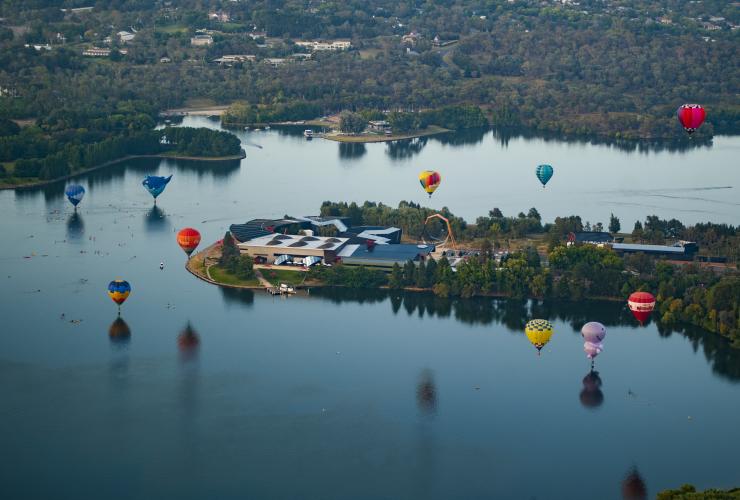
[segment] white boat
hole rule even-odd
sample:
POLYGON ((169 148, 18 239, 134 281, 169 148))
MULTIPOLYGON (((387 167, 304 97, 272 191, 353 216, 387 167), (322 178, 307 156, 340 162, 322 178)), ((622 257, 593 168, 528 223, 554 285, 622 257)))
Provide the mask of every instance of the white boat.
POLYGON ((308 139, 314 138, 313 137, 313 135, 314 133, 312 129, 307 129, 305 130, 304 131, 304 136, 308 139))
POLYGON ((293 286, 283 283, 281 283, 279 287, 281 293, 284 294, 294 294, 295 290, 293 286))
POLYGON ((268 125, 263 128, 266 130, 270 130, 271 127, 268 125))

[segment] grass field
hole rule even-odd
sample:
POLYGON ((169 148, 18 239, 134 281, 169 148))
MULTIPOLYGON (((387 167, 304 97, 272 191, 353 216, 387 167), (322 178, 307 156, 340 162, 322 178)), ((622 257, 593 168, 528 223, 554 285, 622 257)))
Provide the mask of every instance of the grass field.
POLYGON ((218 265, 214 265, 209 268, 210 275, 212 279, 220 283, 231 285, 248 286, 260 286, 260 282, 256 278, 248 280, 241 279, 230 273, 218 265))
POLYGON ((306 273, 302 271, 294 271, 282 269, 270 269, 264 268, 259 270, 265 279, 277 287, 280 283, 284 283, 293 285, 297 285, 303 282, 306 273))

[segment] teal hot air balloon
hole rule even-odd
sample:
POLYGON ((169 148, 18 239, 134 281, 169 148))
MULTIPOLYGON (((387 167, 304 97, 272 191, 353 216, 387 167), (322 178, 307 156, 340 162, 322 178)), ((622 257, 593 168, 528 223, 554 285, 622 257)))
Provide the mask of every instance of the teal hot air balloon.
POLYGON ((536 166, 536 175, 542 184, 544 188, 553 175, 554 171, 553 167, 551 165, 544 164, 536 166))
POLYGON ((171 179, 172 175, 167 177, 155 176, 148 175, 143 181, 142 184, 153 197, 156 203, 157 198, 164 190, 171 179))

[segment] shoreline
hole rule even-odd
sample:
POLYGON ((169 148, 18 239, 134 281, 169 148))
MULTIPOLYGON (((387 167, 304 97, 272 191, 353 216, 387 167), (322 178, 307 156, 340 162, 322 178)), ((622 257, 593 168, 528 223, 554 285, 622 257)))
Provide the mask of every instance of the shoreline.
POLYGON ((454 132, 453 130, 435 126, 430 126, 425 129, 406 134, 396 134, 389 136, 374 134, 343 135, 335 134, 319 134, 318 137, 328 140, 343 143, 369 143, 390 142, 430 136, 454 132))
POLYGON ((66 180, 95 171, 129 160, 138 159, 168 159, 186 161, 200 161, 219 162, 240 160, 246 158, 246 152, 243 148, 239 155, 235 155, 223 157, 197 157, 177 155, 158 154, 136 155, 130 155, 103 163, 87 169, 75 172, 65 176, 49 180, 37 181, 15 184, 0 183, 0 190, 19 190, 36 188, 49 185, 66 180))

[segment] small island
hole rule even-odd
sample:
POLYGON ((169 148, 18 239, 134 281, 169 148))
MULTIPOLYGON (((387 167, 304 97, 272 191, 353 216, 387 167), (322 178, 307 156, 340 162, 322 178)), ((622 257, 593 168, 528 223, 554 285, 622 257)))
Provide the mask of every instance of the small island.
POLYGON ((458 130, 487 127, 490 122, 479 107, 466 105, 454 105, 414 112, 396 111, 385 112, 375 109, 365 109, 354 112, 345 110, 333 115, 306 121, 290 121, 293 116, 301 116, 308 111, 304 109, 293 110, 278 106, 256 105, 241 101, 232 104, 221 116, 223 127, 263 127, 268 124, 273 125, 300 125, 308 127, 317 127, 324 131, 313 136, 339 142, 360 143, 388 142, 442 134, 458 130))
POLYGON ((130 131, 102 139, 96 142, 76 144, 59 141, 49 137, 39 137, 35 128, 20 129, 6 141, 19 157, 13 161, 0 164, 0 189, 18 189, 36 187, 56 182, 132 159, 141 158, 163 158, 190 161, 209 161, 218 162, 240 160, 246 156, 238 138, 231 133, 203 128, 179 127, 167 127, 163 129, 130 131), (48 152, 44 157, 37 157, 39 150, 48 152))

